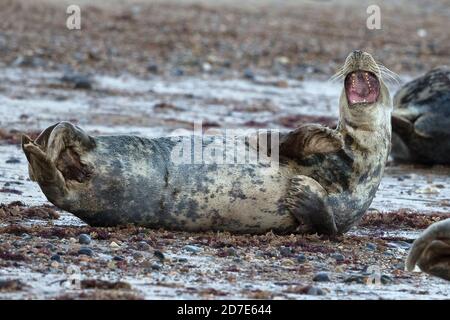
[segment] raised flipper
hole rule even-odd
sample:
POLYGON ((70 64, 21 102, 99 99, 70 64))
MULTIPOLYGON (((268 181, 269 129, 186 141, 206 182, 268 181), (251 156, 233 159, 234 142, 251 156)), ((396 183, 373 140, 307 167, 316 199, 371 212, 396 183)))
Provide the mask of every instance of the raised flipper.
POLYGON ((293 159, 299 159, 304 158, 312 154, 321 153, 328 153, 335 152, 343 148, 344 143, 341 135, 336 131, 318 124, 308 124, 301 126, 295 130, 285 135, 280 138, 280 155, 293 159))
POLYGON ((338 233, 333 214, 331 209, 327 203, 328 195, 325 189, 316 181, 308 176, 299 175, 291 178, 291 184, 288 190, 288 194, 286 198, 286 203, 288 211, 296 217, 300 223, 299 229, 298 231, 302 233, 315 233, 331 235, 335 235, 338 233))
POLYGON ((450 280, 450 219, 446 219, 446 220, 435 223, 428 228, 421 234, 419 238, 415 240, 407 258, 406 267, 408 271, 413 271, 417 263, 421 270, 432 275, 448 280, 450 280))
POLYGON ((80 129, 67 122, 60 122, 44 130, 35 141, 34 141, 24 134, 22 138, 22 148, 29 162, 29 171, 30 179, 39 183, 39 184, 50 201, 57 199, 62 199, 68 192, 67 185, 68 181, 76 181, 80 182, 89 177, 92 172, 92 168, 87 164, 82 163, 79 155, 82 151, 87 150, 95 146, 94 140, 80 129))
POLYGON ((29 175, 31 180, 38 182, 41 187, 50 201, 64 197, 68 192, 63 175, 61 173, 56 167, 55 163, 51 161, 43 149, 37 143, 27 136, 23 134, 22 139, 22 148, 26 156, 29 163, 29 175))

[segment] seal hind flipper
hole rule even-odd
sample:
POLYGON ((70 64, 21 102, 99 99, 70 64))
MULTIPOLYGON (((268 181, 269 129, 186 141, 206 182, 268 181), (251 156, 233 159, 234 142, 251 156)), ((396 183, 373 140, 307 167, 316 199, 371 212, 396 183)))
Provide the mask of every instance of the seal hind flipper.
POLYGON ((412 272, 417 264, 421 270, 428 273, 445 279, 450 280, 450 219, 446 219, 446 220, 435 223, 428 228, 415 240, 407 258, 406 265, 406 269, 412 272))
POLYGON ((449 137, 450 133, 448 129, 450 126, 450 119, 446 117, 436 114, 426 113, 419 117, 414 123, 414 127, 416 134, 417 134, 423 137, 430 138, 440 138, 449 137))
POLYGON ((31 180, 37 182, 45 189, 46 193, 45 193, 49 200, 60 198, 67 194, 68 191, 62 174, 57 169, 54 162, 52 162, 44 150, 37 143, 27 136, 23 134, 21 145, 29 163, 29 175, 31 180))
POLYGON ((30 179, 39 183, 50 201, 54 203, 63 198, 68 192, 67 183, 71 183, 71 181, 82 182, 88 179, 93 174, 93 169, 91 165, 82 162, 79 155, 95 146, 95 142, 92 138, 79 128, 68 122, 60 122, 43 131, 34 141, 25 135, 22 138, 22 148, 29 162, 29 171, 30 179))
POLYGON ((317 153, 329 153, 338 151, 343 147, 344 143, 342 137, 336 131, 318 124, 309 124, 307 125, 303 125, 291 132, 281 137, 280 142, 280 155, 283 156, 294 159, 301 159, 306 157, 309 155, 317 153))
POLYGON ((336 235, 338 231, 335 223, 334 216, 330 207, 326 203, 328 195, 325 189, 315 180, 307 176, 302 175, 298 175, 291 178, 286 201, 288 211, 291 212, 300 223, 299 230, 302 233, 315 233, 331 235, 336 235))

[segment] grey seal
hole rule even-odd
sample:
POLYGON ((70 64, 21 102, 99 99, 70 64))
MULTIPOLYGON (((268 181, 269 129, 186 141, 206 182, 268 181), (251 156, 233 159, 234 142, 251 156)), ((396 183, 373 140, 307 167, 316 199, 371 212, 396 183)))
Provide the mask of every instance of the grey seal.
POLYGON ((435 223, 430 226, 415 240, 407 258, 406 269, 412 272, 417 264, 422 271, 430 274, 450 281, 450 219, 448 219, 435 223))
POLYGON ((423 75, 407 83, 396 92, 393 103, 394 107, 392 118, 392 128, 393 132, 392 145, 392 156, 395 161, 428 164, 450 164, 450 67, 443 66, 434 69, 423 75))
MULTIPOLYGON (((221 230, 239 233, 298 232, 334 235, 344 233, 357 223, 370 205, 379 185, 390 149, 391 129, 390 123, 392 104, 389 92, 383 80, 380 65, 366 52, 352 51, 335 77, 343 80, 343 87, 339 102, 340 120, 335 130, 315 124, 304 125, 279 137, 279 145, 267 145, 268 154, 279 152, 277 167, 263 163, 225 164, 174 164, 171 157, 184 137, 165 137, 150 139, 134 136, 90 136, 81 129, 67 122, 62 122, 45 129, 35 141, 24 135, 22 141, 22 147, 28 160, 30 178, 37 182, 49 201, 94 226, 116 226, 130 223, 148 227, 190 231, 221 230)), ((202 143, 203 151, 214 141, 205 136, 202 143)), ((246 143, 246 149, 253 149, 252 144, 246 143)))

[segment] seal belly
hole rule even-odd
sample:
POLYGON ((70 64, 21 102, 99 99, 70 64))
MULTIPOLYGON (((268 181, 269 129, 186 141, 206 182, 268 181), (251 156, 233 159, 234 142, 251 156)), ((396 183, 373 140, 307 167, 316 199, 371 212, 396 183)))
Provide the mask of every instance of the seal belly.
POLYGON ((96 148, 81 156, 83 161, 93 164, 95 170, 89 182, 72 188, 65 202, 64 209, 74 213, 91 225, 105 226, 132 223, 137 225, 194 231, 207 230, 225 230, 235 232, 265 232, 272 230, 279 232, 294 230, 297 224, 295 218, 283 209, 282 200, 288 186, 289 168, 257 164, 175 164, 170 160, 171 149, 180 141, 175 138, 148 139, 128 136, 105 136, 96 138, 96 148))

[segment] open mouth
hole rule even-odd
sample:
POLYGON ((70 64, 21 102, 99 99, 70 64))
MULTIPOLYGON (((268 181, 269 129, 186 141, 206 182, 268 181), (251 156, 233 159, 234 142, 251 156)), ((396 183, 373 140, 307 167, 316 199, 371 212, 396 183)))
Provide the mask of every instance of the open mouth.
POLYGON ((380 90, 380 86, 379 82, 377 78, 373 73, 366 71, 359 70, 350 73, 346 76, 345 81, 345 89, 349 106, 350 105, 361 104, 370 104, 375 102, 378 98, 380 90))

